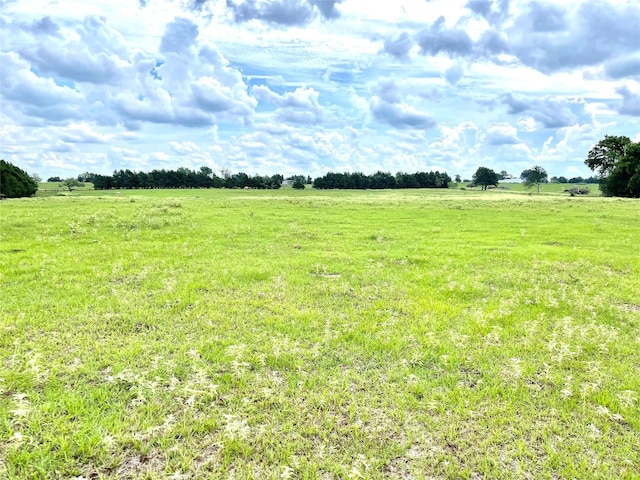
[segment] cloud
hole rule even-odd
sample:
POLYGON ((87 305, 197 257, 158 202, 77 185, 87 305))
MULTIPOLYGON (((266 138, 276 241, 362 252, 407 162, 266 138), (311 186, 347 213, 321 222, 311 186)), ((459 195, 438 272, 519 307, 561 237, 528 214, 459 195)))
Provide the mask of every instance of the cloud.
POLYGON ((504 34, 494 30, 485 30, 479 39, 476 43, 474 49, 479 57, 488 57, 502 53, 506 53, 510 52, 511 48, 507 39, 504 34))
POLYGON ((412 37, 407 32, 403 32, 394 38, 390 37, 385 40, 383 51, 388 54, 398 59, 403 60, 408 59, 408 55, 415 43, 412 37))
POLYGON ((510 0, 469 0, 465 6, 477 15, 484 17, 491 25, 501 23, 509 16, 510 0))
POLYGON ((253 96, 260 101, 274 104, 279 107, 276 111, 277 116, 280 120, 288 123, 301 124, 318 124, 324 121, 325 113, 323 108, 319 103, 319 93, 315 90, 311 88, 298 88, 293 92, 287 92, 282 95, 279 95, 266 86, 260 85, 252 89, 253 96))
POLYGON ((32 32, 37 35, 56 37, 61 37, 60 33, 60 29, 58 25, 47 16, 46 16, 39 20, 34 20, 32 24, 28 26, 24 26, 23 28, 28 31, 32 32))
POLYGON ((202 9, 207 2, 207 0, 188 0, 189 2, 189 7, 193 10, 202 10, 202 9))
MULTIPOLYGON (((11 103, 3 111, 15 119, 22 115, 57 123, 83 119, 84 123, 105 126, 121 125, 130 130, 140 129, 144 123, 181 125, 190 127, 209 126, 225 121, 251 124, 257 101, 248 95, 247 88, 239 71, 234 69, 214 45, 199 41, 199 27, 191 20, 180 17, 168 22, 159 43, 159 53, 147 53, 131 47, 119 32, 111 27, 105 18, 87 17, 80 21, 68 21, 64 29, 54 28, 49 20, 39 21, 36 25, 48 32, 57 32, 57 36, 48 38, 46 42, 25 40, 18 52, 2 53, 3 86, 1 95, 11 103)), ((61 134, 64 142, 90 143, 87 136, 83 141, 79 132, 70 127, 69 133, 61 134)), ((35 40, 40 34, 29 30, 18 29, 30 32, 35 40)))
POLYGON ((530 9, 528 18, 532 32, 555 32, 565 30, 567 26, 567 11, 560 6, 552 4, 544 4, 534 1, 529 6, 530 9))
POLYGON ((373 93, 383 101, 389 103, 401 103, 401 94, 399 89, 395 81, 391 79, 381 79, 372 89, 373 93))
POLYGON ((491 145, 513 145, 521 143, 521 141, 517 136, 517 129, 510 124, 504 123, 499 123, 497 124, 493 124, 488 127, 486 137, 486 141, 491 145))
POLYGON ((476 14, 480 15, 486 18, 490 14, 492 9, 493 1, 491 0, 469 0, 465 6, 471 10, 476 14))
POLYGON ((515 19, 513 26, 508 30, 512 50, 522 63, 546 73, 593 65, 626 54, 638 51, 638 18, 640 18, 640 4, 635 2, 626 4, 596 0, 581 3, 573 10, 546 3, 531 2, 528 9, 515 19))
POLYGON ((444 17, 440 17, 437 21, 428 28, 417 33, 416 40, 420 47, 422 55, 436 55, 439 53, 444 53, 451 57, 470 55, 473 49, 473 42, 469 36, 464 30, 455 28, 447 29, 444 25, 445 21, 444 17))
POLYGON ((128 43, 117 29, 112 28, 107 19, 93 16, 86 16, 83 20, 80 26, 77 28, 76 33, 79 37, 81 43, 83 44, 93 53, 107 52, 115 54, 121 58, 126 59, 130 56, 131 49, 128 43))
POLYGON ((385 101, 379 97, 375 96, 370 101, 370 110, 374 118, 379 121, 386 123, 394 127, 402 129, 406 128, 425 129, 433 128, 437 122, 427 113, 417 111, 416 109, 404 103, 392 103, 385 101))
POLYGON ((436 126, 436 121, 427 113, 418 111, 414 107, 402 102, 402 93, 395 80, 383 78, 371 88, 373 95, 369 102, 369 111, 374 119, 400 129, 428 129, 436 126))
POLYGON ((181 142, 171 141, 170 146, 171 150, 180 155, 190 155, 199 154, 202 150, 198 145, 191 141, 181 142))
POLYGON ((336 8, 336 4, 341 3, 343 0, 311 0, 311 3, 315 5, 318 9, 324 18, 330 19, 334 19, 339 17, 341 12, 336 8))
POLYGON ((232 11, 235 22, 244 22, 252 20, 259 20, 267 23, 286 26, 305 25, 314 19, 318 12, 324 19, 334 19, 340 16, 339 12, 336 6, 342 0, 226 0, 226 5, 232 11))
MULTIPOLYGON (((128 59, 129 52, 126 47, 120 34, 112 30, 103 19, 87 17, 77 29, 74 35, 69 35, 69 40, 59 34, 45 42, 39 42, 34 46, 25 47, 19 50, 20 55, 27 60, 41 73, 50 74, 55 77, 69 79, 75 82, 85 82, 99 84, 118 84, 127 73, 130 66, 128 59)), ((59 28, 51 26, 51 22, 43 19, 40 23, 45 22, 46 28, 58 32, 59 28)))
POLYGON ((230 67, 228 62, 213 45, 199 43, 199 29, 190 19, 177 18, 166 26, 160 45, 160 50, 165 56, 161 62, 153 58, 138 53, 133 60, 136 73, 135 81, 127 91, 114 93, 110 101, 127 122, 139 121, 163 124, 173 123, 190 127, 211 126, 223 120, 237 121, 246 124, 251 123, 256 101, 247 94, 247 87, 238 71, 230 67))
POLYGON ((618 111, 621 114, 633 116, 640 116, 640 93, 635 93, 631 92, 629 88, 625 86, 623 86, 616 89, 616 92, 621 95, 623 99, 619 106, 618 111))
POLYGON ((453 85, 456 85, 464 75, 464 68, 459 64, 454 64, 445 71, 444 76, 447 81, 448 82, 453 85))
POLYGON ((73 124, 66 127, 60 137, 62 141, 69 143, 104 143, 108 141, 109 137, 94 130, 92 126, 85 122, 73 124))
POLYGON ((13 52, 8 53, 0 52, 0 68, 3 73, 3 85, 1 91, 2 96, 13 103, 15 107, 26 115, 49 119, 54 121, 73 118, 78 118, 83 100, 82 95, 75 90, 66 86, 59 86, 50 78, 41 78, 31 71, 29 63, 13 52))
POLYGON ((244 117, 248 117, 252 115, 254 104, 251 102, 247 102, 244 94, 241 90, 240 98, 236 98, 236 91, 232 88, 223 86, 217 78, 209 77, 201 77, 190 84, 195 104, 202 110, 211 113, 219 113, 224 112, 244 117))
POLYGON ((514 97, 511 93, 503 94, 500 98, 502 103, 508 106, 508 114, 518 114, 525 113, 529 115, 537 121, 543 124, 545 128, 557 128, 569 126, 575 124, 577 120, 566 103, 547 98, 542 99, 518 98, 514 97))
POLYGON ((85 48, 61 50, 49 44, 45 43, 32 52, 23 52, 23 56, 27 59, 42 72, 69 79, 78 82, 86 82, 98 84, 118 84, 130 64, 113 55, 102 52, 94 54, 85 48))
POLYGON ((198 26, 190 20, 185 18, 176 18, 166 26, 165 31, 160 44, 160 52, 165 54, 170 53, 183 54, 187 53, 195 45, 199 32, 198 26))
POLYGON ((604 64, 604 70, 608 78, 616 79, 636 77, 640 77, 640 53, 630 55, 618 58, 608 61, 604 64))

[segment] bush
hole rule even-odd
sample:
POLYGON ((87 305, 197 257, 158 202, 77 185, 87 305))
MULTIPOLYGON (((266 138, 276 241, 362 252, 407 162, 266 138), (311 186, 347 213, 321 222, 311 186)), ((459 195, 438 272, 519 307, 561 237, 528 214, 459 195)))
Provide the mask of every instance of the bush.
POLYGON ((38 184, 23 170, 3 160, 0 160, 0 194, 4 197, 11 198, 28 197, 34 195, 38 188, 38 184))

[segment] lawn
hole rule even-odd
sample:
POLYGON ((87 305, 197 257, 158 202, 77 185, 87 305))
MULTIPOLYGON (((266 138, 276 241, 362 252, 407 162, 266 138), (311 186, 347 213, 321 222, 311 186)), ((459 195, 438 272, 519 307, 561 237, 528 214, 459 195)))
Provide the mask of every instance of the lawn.
POLYGON ((2 201, 0 214, 0 478, 319 478, 431 478, 640 478, 640 205, 638 201, 544 193, 540 195, 517 191, 439 190, 390 191, 226 190, 75 191, 64 196, 2 201))

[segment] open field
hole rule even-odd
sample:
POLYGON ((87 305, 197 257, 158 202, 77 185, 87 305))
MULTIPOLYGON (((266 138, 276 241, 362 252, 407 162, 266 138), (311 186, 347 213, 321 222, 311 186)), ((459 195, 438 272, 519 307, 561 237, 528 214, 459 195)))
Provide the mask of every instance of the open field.
POLYGON ((384 478, 407 479, 448 478, 640 478, 640 202, 631 200, 538 195, 506 191, 286 191, 195 190, 169 191, 75 192, 66 196, 2 201, 0 213, 0 478, 384 478))
MULTIPOLYGON (((38 197, 63 196, 73 193, 69 191, 67 187, 63 186, 61 182, 40 182, 38 190, 35 195, 38 197)), ((91 190, 93 189, 93 184, 87 182, 77 187, 73 187, 75 192, 81 192, 91 190)))
MULTIPOLYGON (((558 183, 548 183, 544 184, 541 184, 539 195, 552 195, 563 194, 565 190, 568 190, 572 188, 588 188, 590 191, 590 196, 597 196, 601 195, 598 184, 572 184, 568 183, 564 184, 558 183)), ((529 194, 538 195, 536 186, 529 188, 523 183, 505 183, 499 183, 499 187, 514 192, 523 192, 529 194)), ((472 189, 475 190, 479 188, 477 187, 472 189)), ((465 187, 463 183, 461 187, 465 187)))

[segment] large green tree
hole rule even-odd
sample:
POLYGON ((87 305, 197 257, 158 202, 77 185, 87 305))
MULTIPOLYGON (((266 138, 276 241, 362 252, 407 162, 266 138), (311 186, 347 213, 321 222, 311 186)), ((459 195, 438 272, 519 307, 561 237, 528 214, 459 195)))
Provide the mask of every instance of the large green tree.
POLYGON ((600 186, 604 195, 614 196, 640 198, 640 143, 631 143, 627 145, 625 155, 618 160, 607 177, 602 179, 600 186))
POLYGON ((23 170, 9 163, 4 160, 0 160, 0 194, 5 197, 10 198, 26 197, 34 195, 38 188, 38 184, 23 170))
POLYGON ((591 169, 600 173, 600 189, 604 195, 626 197, 640 198, 640 143, 635 143, 625 136, 607 136, 589 151, 585 164, 591 169))
POLYGON ((540 166, 534 166, 533 168, 524 170, 521 174, 520 178, 524 181, 525 186, 528 188, 537 187, 537 192, 540 193, 540 187, 541 183, 545 183, 548 179, 548 175, 544 168, 540 166))
POLYGON ((613 169, 616 163, 625 155, 626 147, 632 142, 627 136, 613 136, 605 135, 604 139, 600 140, 589 152, 585 164, 593 171, 597 171, 601 176, 606 177, 613 169))
POLYGON ((482 185, 482 190, 486 190, 490 186, 497 186, 500 179, 500 175, 493 170, 486 167, 479 167, 476 172, 472 177, 474 185, 482 185))

